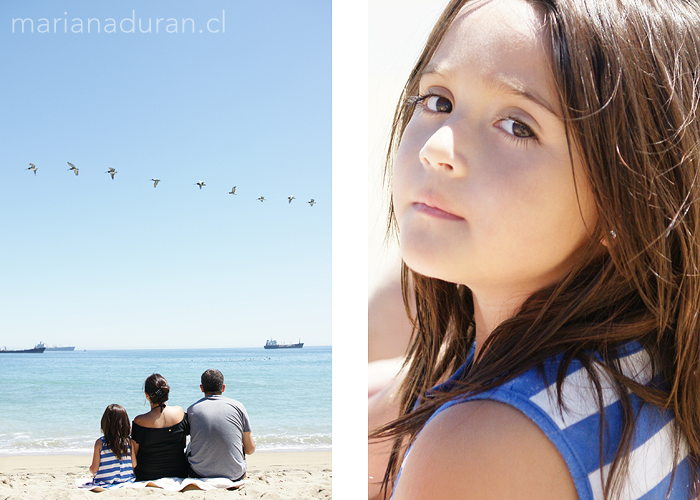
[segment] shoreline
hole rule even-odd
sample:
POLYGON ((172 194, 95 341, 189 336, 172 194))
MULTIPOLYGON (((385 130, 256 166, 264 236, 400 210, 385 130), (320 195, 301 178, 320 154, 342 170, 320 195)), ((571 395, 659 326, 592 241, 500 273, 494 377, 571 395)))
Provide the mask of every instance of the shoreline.
MULTIPOLYGON (((331 498, 332 451, 259 451, 247 457, 248 466, 247 483, 238 490, 213 490, 205 491, 195 490, 187 492, 187 498, 227 499, 245 496, 256 498, 262 497, 272 499, 331 498)), ((96 493, 75 487, 75 479, 89 477, 90 456, 82 454, 45 454, 41 455, 20 455, 0 456, 0 496, 7 499, 48 500, 90 498, 96 493)), ((156 496, 171 496, 173 492, 153 488, 129 489, 103 491, 100 496, 116 498, 138 498, 156 496)))

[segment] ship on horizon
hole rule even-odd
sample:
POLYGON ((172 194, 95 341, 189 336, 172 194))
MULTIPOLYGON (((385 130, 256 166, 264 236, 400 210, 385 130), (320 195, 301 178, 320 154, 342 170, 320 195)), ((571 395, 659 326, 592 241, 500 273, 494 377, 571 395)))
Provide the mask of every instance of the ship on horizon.
POLYGON ((1 350, 0 348, 0 353, 43 353, 45 349, 44 347, 39 347, 41 348, 36 347, 32 349, 16 350, 8 350, 6 346, 4 346, 1 350))
POLYGON ((75 350, 75 346, 66 346, 54 345, 50 347, 48 346, 47 346, 43 341, 38 343, 35 347, 35 349, 38 349, 43 348, 47 351, 73 351, 75 350))
POLYGON ((303 348, 304 343, 300 342, 300 338, 298 343, 292 344, 278 344, 277 341, 272 339, 267 340, 264 349, 274 349, 297 348, 303 348))

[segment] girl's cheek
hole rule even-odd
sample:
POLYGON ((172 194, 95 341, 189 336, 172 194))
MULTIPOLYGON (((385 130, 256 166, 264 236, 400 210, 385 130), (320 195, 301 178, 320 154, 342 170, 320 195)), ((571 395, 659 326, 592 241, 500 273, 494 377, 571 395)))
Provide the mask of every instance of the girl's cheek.
POLYGON ((394 163, 394 175, 402 175, 413 166, 416 166, 420 164, 420 159, 419 155, 422 145, 416 133, 407 128, 402 138, 402 140, 398 148, 394 163))
POLYGON ((402 208, 406 198, 411 175, 409 166, 407 162, 399 153, 397 155, 394 166, 392 182, 392 197, 397 209, 402 208))

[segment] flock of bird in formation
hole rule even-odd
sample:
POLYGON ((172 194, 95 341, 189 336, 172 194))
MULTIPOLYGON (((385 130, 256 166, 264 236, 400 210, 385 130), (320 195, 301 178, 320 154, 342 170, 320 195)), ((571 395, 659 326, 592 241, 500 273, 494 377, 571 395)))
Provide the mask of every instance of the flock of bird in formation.
MULTIPOLYGON (((70 167, 67 171, 73 171, 77 177, 79 173, 79 170, 73 163, 67 162, 70 167)), ((118 173, 113 167, 109 167, 108 171, 104 172, 110 174, 111 178, 114 179, 115 174, 118 173)), ((25 169, 32 171, 36 176, 37 168, 34 163, 29 163, 29 168, 25 169)), ((154 189, 161 180, 157 178, 150 179, 154 184, 154 189)), ((198 181, 195 185, 199 186, 200 190, 206 185, 203 181, 198 181)), ((233 186, 232 190, 227 194, 233 195, 237 195, 236 190, 236 186, 233 186)), ((311 207, 316 203, 313 198, 307 202, 311 207)), ((287 198, 289 204, 296 198, 292 195, 287 198)), ((256 199, 263 203, 266 200, 264 196, 260 196, 260 197, 256 199)))

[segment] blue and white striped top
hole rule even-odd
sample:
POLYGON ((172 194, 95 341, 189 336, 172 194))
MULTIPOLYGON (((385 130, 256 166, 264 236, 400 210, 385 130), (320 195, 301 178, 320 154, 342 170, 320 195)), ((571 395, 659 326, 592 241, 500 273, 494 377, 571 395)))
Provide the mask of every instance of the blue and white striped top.
POLYGON ((101 486, 106 488, 126 483, 134 482, 135 480, 130 452, 130 446, 125 455, 122 455, 122 459, 118 460, 113 452, 106 444, 104 436, 100 437, 102 444, 100 455, 100 462, 98 471, 93 479, 92 484, 101 486))
MULTIPOLYGON (((606 436, 605 465, 601 468, 599 439, 601 421, 596 392, 584 367, 576 360, 571 363, 562 386, 563 410, 557 404, 556 375, 562 357, 555 357, 545 363, 545 378, 536 367, 490 391, 476 395, 462 396, 440 407, 431 418, 453 405, 476 400, 492 400, 507 404, 519 410, 534 422, 554 444, 564 459, 572 476, 580 500, 602 500, 604 486, 616 448, 621 436, 622 422, 621 404, 614 388, 601 368, 600 374, 605 408, 606 436)), ((672 413, 642 402, 636 395, 631 394, 632 407, 638 415, 630 456, 629 473, 623 483, 619 498, 645 500, 665 498, 671 484, 674 461, 673 450, 673 433, 674 419, 672 413)), ((625 375, 646 385, 652 381, 651 362, 647 352, 636 342, 619 349, 621 366, 625 375)), ((687 449, 682 445, 669 500, 690 499, 690 467, 687 449)), ((459 379, 472 362, 474 353, 473 347, 467 361, 443 386, 459 379)))

